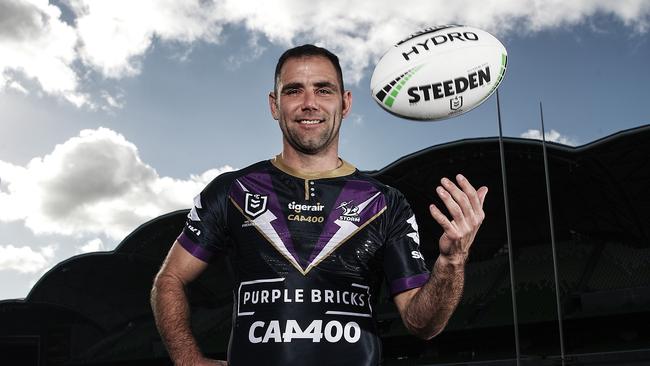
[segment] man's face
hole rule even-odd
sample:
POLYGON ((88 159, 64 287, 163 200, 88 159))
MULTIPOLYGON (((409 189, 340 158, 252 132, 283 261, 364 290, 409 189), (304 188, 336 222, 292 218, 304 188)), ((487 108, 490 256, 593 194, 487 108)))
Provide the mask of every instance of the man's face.
POLYGON ((351 92, 342 92, 335 68, 327 58, 319 56, 308 56, 297 58, 289 58, 283 65, 280 73, 276 91, 270 94, 269 103, 273 117, 278 120, 286 145, 302 153, 313 155, 329 151, 338 147, 338 137, 342 119, 348 114, 351 104, 351 92))

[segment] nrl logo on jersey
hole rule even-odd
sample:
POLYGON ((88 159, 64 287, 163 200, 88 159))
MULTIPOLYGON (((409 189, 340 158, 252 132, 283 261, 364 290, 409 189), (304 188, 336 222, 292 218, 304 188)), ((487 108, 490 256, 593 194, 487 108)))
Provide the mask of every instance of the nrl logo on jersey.
POLYGON ((358 222, 360 221, 359 214, 359 207, 353 204, 353 200, 345 202, 346 201, 342 202, 337 208, 342 210, 341 216, 339 216, 339 220, 345 221, 358 222))
POLYGON ((267 207, 268 197, 267 195, 263 195, 246 192, 245 199, 245 205, 244 209, 246 214, 250 215, 253 219, 261 215, 267 211, 267 207))

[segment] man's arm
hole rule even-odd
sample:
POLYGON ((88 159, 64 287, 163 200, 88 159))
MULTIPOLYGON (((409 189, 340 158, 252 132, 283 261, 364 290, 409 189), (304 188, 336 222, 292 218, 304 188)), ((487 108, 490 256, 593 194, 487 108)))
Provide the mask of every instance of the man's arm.
POLYGON ((176 365, 226 365, 225 362, 210 360, 203 356, 191 331, 190 324, 190 310, 185 291, 186 286, 203 272, 207 268, 207 264, 189 253, 176 240, 155 279, 151 294, 151 303, 157 327, 171 358, 176 365))
POLYGON ((464 284, 464 275, 465 263, 475 236, 485 216, 482 208, 487 191, 487 187, 482 187, 477 191, 462 175, 458 175, 456 179, 460 188, 444 177, 436 190, 452 217, 451 222, 434 204, 430 205, 430 211, 433 218, 440 224, 444 231, 439 241, 440 254, 435 263, 429 280, 422 287, 409 290, 396 295, 394 300, 405 325, 410 332, 424 339, 430 339, 442 331, 453 313, 461 298, 464 284))

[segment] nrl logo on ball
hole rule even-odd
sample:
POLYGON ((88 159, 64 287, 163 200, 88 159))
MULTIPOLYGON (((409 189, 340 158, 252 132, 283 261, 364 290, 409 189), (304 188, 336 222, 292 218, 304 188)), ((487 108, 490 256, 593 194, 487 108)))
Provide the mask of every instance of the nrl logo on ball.
POLYGON ((457 96, 451 99, 450 100, 450 109, 454 111, 455 111, 461 108, 463 104, 463 97, 461 96, 457 96))

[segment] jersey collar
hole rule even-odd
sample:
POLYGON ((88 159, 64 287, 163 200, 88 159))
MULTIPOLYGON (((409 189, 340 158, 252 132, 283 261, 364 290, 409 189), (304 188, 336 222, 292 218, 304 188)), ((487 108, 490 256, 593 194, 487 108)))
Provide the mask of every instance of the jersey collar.
POLYGON ((290 167, 285 164, 280 154, 271 159, 271 162, 276 168, 290 175, 303 179, 313 179, 332 178, 346 176, 354 173, 357 170, 354 166, 340 158, 341 165, 332 170, 315 173, 304 172, 290 167))

